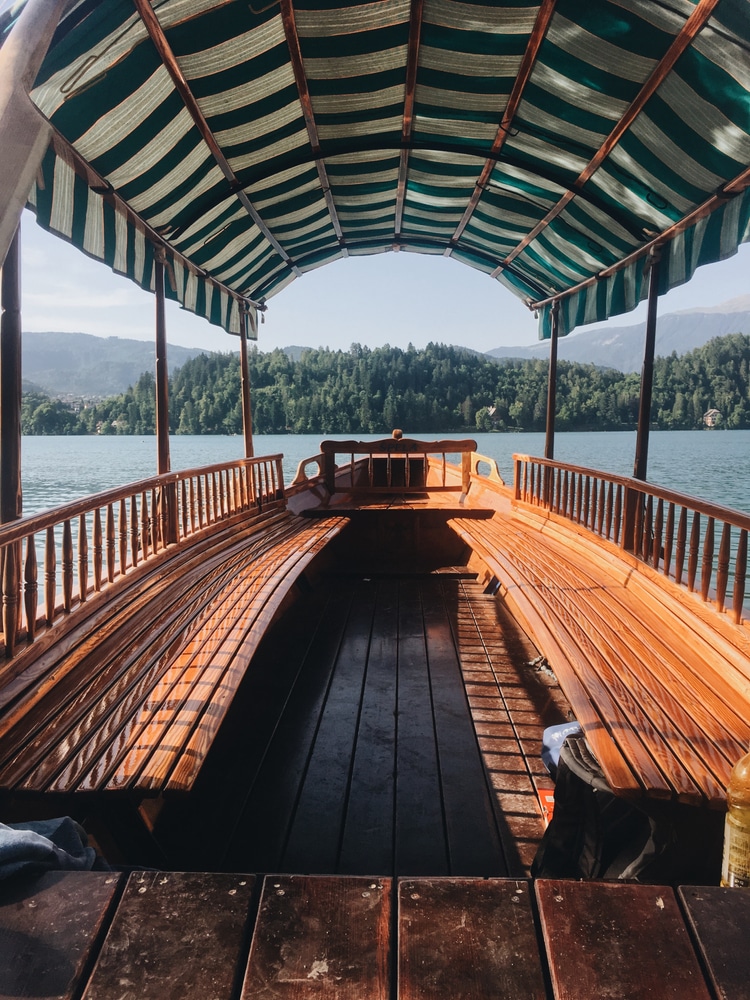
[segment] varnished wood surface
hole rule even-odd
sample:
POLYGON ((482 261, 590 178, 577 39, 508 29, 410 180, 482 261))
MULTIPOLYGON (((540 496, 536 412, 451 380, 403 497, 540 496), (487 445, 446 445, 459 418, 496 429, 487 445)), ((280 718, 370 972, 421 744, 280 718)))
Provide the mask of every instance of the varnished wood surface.
POLYGON ((438 996, 455 1000, 544 1000, 547 994, 537 939, 530 888, 528 882, 503 879, 482 880, 421 879, 400 881, 398 888, 398 995, 401 1000, 430 1000, 438 996))
POLYGON ((544 829, 538 791, 549 784, 539 757, 543 728, 564 719, 566 706, 557 685, 526 665, 537 653, 474 580, 459 575, 417 574, 407 577, 346 575, 323 580, 279 622, 260 648, 189 802, 167 801, 154 833, 173 865, 196 864, 236 870, 355 874, 494 875, 527 873, 544 829))
POLYGON ((147 871, 131 875, 85 992, 86 1000, 182 1000, 189 996, 218 1000, 229 1000, 233 997, 237 980, 242 973, 243 953, 250 904, 255 878, 249 875, 158 872, 147 871))
POLYGON ((0 996, 5 1000, 40 996, 90 1000, 166 1000, 193 996, 210 1000, 260 1000, 264 998, 355 1000, 599 1000, 603 997, 672 1000, 743 1000, 750 971, 750 953, 745 946, 725 950, 722 967, 702 968, 699 956, 705 938, 718 939, 723 926, 742 934, 742 891, 692 887, 679 890, 690 912, 710 898, 710 907, 695 924, 702 944, 693 938, 672 887, 629 884, 507 879, 391 879, 359 877, 137 871, 129 875, 68 872, 18 878, 4 885, 0 898, 0 996))
POLYGON ((710 1000, 710 995, 673 890, 667 887, 611 883, 539 880, 535 884, 546 950, 550 960, 550 972, 556 1000, 599 1000, 603 997, 619 997, 637 1000, 658 996, 662 1000, 710 1000))
POLYGON ((0 784, 7 789, 21 789, 26 793, 64 793, 135 789, 151 793, 191 788, 252 656, 274 614, 305 567, 345 525, 339 520, 309 522, 274 509, 226 532, 218 532, 177 565, 161 567, 98 623, 97 615, 83 630, 73 648, 58 650, 62 663, 51 658, 38 683, 0 718, 0 784))
POLYGON ((737 959, 748 954, 748 929, 750 925, 750 892, 717 886, 684 886, 679 889, 679 896, 686 911, 690 926, 697 939, 699 952, 704 962, 707 974, 719 1000, 747 1000, 750 996, 750 978, 746 964, 737 959))
POLYGON ((107 928, 122 876, 109 873, 50 872, 45 874, 14 877, 0 883, 0 994, 1 998, 41 997, 71 1000, 80 996, 79 985, 88 973, 99 943, 107 928))
POLYGON ((544 828, 537 787, 545 783, 539 754, 544 726, 565 719, 561 693, 526 666, 536 651, 519 640, 511 622, 499 620, 496 606, 474 581, 439 574, 407 577, 334 577, 296 605, 289 623, 283 618, 258 653, 214 754, 207 761, 206 780, 196 785, 192 803, 167 803, 154 833, 175 865, 195 852, 195 843, 186 841, 186 831, 199 828, 206 847, 205 862, 231 870, 361 874, 494 875, 527 873, 544 828), (226 828, 212 831, 206 818, 221 813, 226 828))
POLYGON ((747 661, 741 635, 734 648, 680 600, 602 549, 592 547, 574 531, 552 523, 540 524, 533 515, 509 517, 498 512, 491 521, 473 522, 465 520, 451 522, 458 535, 466 540, 498 580, 501 592, 547 656, 613 789, 621 794, 668 799, 723 808, 728 773, 750 738, 750 704, 747 693, 747 661), (540 526, 545 536, 543 547, 539 542, 540 526))
POLYGON ((265 878, 258 917, 242 992, 242 1000, 271 996, 286 1000, 312 1000, 321 996, 331 1000, 387 1000, 390 994, 389 955, 391 883, 389 879, 274 876, 265 878))

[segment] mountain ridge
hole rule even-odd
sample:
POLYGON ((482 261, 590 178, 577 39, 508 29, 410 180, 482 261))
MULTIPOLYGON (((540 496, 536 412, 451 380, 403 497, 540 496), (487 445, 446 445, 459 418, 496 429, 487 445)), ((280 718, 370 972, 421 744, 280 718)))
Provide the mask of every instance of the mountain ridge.
MULTIPOLYGON (((55 399, 93 401, 120 394, 135 384, 143 372, 154 371, 154 346, 152 342, 116 337, 104 338, 81 333, 29 332, 24 334, 22 348, 24 391, 42 392, 55 399)), ((660 317, 657 328, 656 356, 688 353, 714 338, 732 333, 750 334, 750 295, 742 295, 718 306, 667 313, 660 317)), ((583 331, 560 340, 558 350, 559 359, 635 373, 641 369, 645 332, 645 322, 623 326, 605 326, 583 331)), ((533 345, 499 347, 485 353, 462 347, 500 362, 546 359, 549 353, 549 342, 543 341, 533 345)), ((170 374, 194 357, 211 352, 201 348, 186 348, 169 343, 167 353, 170 374)), ((309 347, 291 345, 281 349, 295 362, 309 347)))

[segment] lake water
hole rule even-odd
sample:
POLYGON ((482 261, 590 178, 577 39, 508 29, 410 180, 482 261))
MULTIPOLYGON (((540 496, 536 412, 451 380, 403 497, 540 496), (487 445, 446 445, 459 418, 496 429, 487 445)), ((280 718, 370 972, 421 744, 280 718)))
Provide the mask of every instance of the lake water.
MULTIPOLYGON (((23 437, 22 448, 24 511, 26 515, 92 493, 153 476, 156 469, 156 442, 154 437, 75 437, 23 437)), ((750 431, 716 431, 650 432, 648 480, 653 483, 750 512, 750 431)), ((635 447, 635 432, 604 432, 600 433, 558 433, 555 438, 555 456, 558 460, 624 475, 632 475, 635 447)), ((239 436, 173 436, 169 444, 173 471, 242 458, 244 440, 239 436)), ((441 437, 475 437, 480 453, 495 459, 506 482, 513 482, 512 454, 544 455, 544 434, 454 434, 441 437)), ((283 453, 285 481, 290 482, 300 461, 319 453, 319 435, 259 435, 254 439, 256 456, 283 453)))

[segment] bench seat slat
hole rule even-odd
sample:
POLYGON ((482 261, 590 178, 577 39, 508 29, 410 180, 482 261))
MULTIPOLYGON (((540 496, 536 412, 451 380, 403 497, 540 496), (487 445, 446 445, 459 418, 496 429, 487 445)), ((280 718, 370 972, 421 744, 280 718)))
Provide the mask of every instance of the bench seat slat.
MULTIPOLYGON (((747 716, 737 702, 737 688, 731 690, 727 681, 714 678, 712 686, 706 683, 701 673, 709 674, 713 650, 704 647, 695 634, 692 643, 668 643, 663 636, 671 633, 674 619, 663 606, 655 613, 646 602, 642 602, 635 608, 630 594, 617 584, 603 588, 601 578, 594 572, 578 567, 577 609, 587 620, 591 629, 600 631, 601 645, 612 664, 623 664, 617 675, 627 686, 637 705, 648 706, 649 716, 668 745, 673 759, 680 762, 688 774, 697 776, 702 793, 710 801, 723 801, 728 771, 748 736, 747 716), (733 692, 735 705, 730 709, 727 703, 733 692)), ((551 541, 550 546, 556 557, 551 560, 549 574, 570 582, 569 568, 559 569, 566 554, 551 541)), ((524 551, 527 559, 535 558, 528 545, 524 551)))
POLYGON ((477 523, 453 520, 452 526, 504 584, 509 600, 520 603, 531 627, 550 660, 613 789, 622 794, 620 762, 610 749, 617 746, 647 794, 653 797, 671 796, 685 802, 723 805, 728 771, 750 735, 746 697, 743 702, 743 675, 725 656, 720 659, 700 630, 688 634, 678 604, 643 578, 605 552, 595 553, 572 531, 547 519, 543 525, 545 544, 539 548, 539 520, 529 515, 509 518, 496 512, 492 520, 477 523), (556 624, 544 622, 545 612, 556 624))
MULTIPOLYGON (((696 752, 695 743, 699 729, 676 698, 653 676, 644 679, 645 663, 655 661, 655 652, 652 648, 642 647, 635 641, 637 618, 622 606, 614 628, 611 604, 602 608, 600 582, 581 571, 574 582, 567 572, 564 587, 559 573, 552 569, 545 574, 552 583, 548 599, 566 619, 580 646, 627 716, 633 729, 641 738, 646 750, 669 781, 679 801, 700 804, 704 791, 711 800, 722 793, 721 786, 706 769, 708 763, 696 752), (696 735, 688 742, 678 727, 682 722, 685 731, 696 735), (700 786, 693 777, 695 773, 703 776, 700 786)), ((720 766, 722 759, 710 742, 703 740, 707 757, 720 766)), ((615 587, 607 590, 608 602, 615 587)), ((528 564, 530 554, 527 549, 525 555, 528 564)), ((549 566, 558 565, 552 558, 549 566)))
POLYGON ((74 648, 58 667, 42 677, 43 693, 22 699, 3 721, 6 732, 0 746, 0 787, 36 794, 48 792, 63 794, 135 788, 143 792, 159 791, 175 769, 180 773, 170 786, 185 790, 195 778, 266 626, 304 568, 347 523, 345 519, 308 520, 276 509, 217 531, 184 557, 136 581, 135 592, 124 596, 109 624, 106 637, 86 634, 84 625, 78 655, 74 648), (190 757, 183 770, 176 769, 182 754, 190 757))
MULTIPOLYGON (((161 570, 154 579, 141 583, 137 596, 113 615, 106 638, 97 633, 83 637, 78 656, 71 652, 56 671, 57 685, 47 676, 43 700, 31 699, 12 734, 16 753, 0 773, 0 785, 11 788, 23 783, 27 791, 41 790, 66 763, 80 769, 76 755, 103 713, 127 712, 134 699, 142 697, 165 659, 174 654, 190 633, 197 613, 215 591, 231 579, 236 561, 242 558, 242 545, 248 544, 248 533, 223 532, 208 550, 202 545, 190 559, 182 560, 179 580, 161 570), (37 767, 42 768, 36 781, 30 772, 37 767), (236 551, 227 548, 233 534, 236 551), (159 615, 152 610, 157 605, 162 609, 159 615), (140 657, 140 670, 134 669, 140 657)), ((263 528, 274 531, 279 519, 273 516, 263 528)), ((258 526, 256 521, 250 527, 254 534, 258 526)), ((11 743, 6 734, 4 744, 11 743)))
MULTIPOLYGON (((506 537, 504 541, 504 551, 509 560, 510 571, 522 575, 525 586, 530 586, 536 598, 548 607, 569 652, 566 668, 559 660, 553 664, 564 690, 570 669, 575 673, 600 711, 606 730, 628 759, 650 795, 656 798, 677 798, 682 801, 699 804, 702 798, 700 789, 680 759, 673 757, 663 743, 663 731, 653 717, 665 721, 656 704, 649 699, 648 712, 634 697, 602 653, 602 636, 591 637, 595 632, 586 620, 587 587, 578 580, 575 566, 566 565, 566 590, 576 592, 577 604, 572 606, 564 600, 551 570, 542 576, 534 560, 517 555, 513 559, 513 543, 506 537)), ((599 733, 591 733, 583 726, 598 758, 600 749, 593 745, 599 733)), ((606 761, 599 760, 606 775, 606 761)))
POLYGON ((235 603, 245 594, 241 587, 238 597, 236 585, 244 567, 249 576, 247 587, 251 588, 267 554, 262 547, 284 543, 289 532, 276 529, 266 541, 267 546, 254 545, 234 559, 226 574, 225 585, 203 610, 186 642, 160 661, 143 696, 128 702, 123 718, 104 719, 98 734, 91 735, 77 760, 87 768, 79 767, 76 783, 78 791, 94 791, 105 786, 111 789, 128 787, 158 740, 158 734, 164 731, 183 700, 178 693, 183 685, 183 675, 189 663, 181 657, 186 647, 199 648, 205 642, 209 651, 214 645, 214 627, 225 628, 227 606, 235 603), (114 752, 105 752, 109 740, 114 752), (247 560, 252 560, 248 571, 247 560))
POLYGON ((192 787, 202 762, 220 725, 225 717, 234 694, 264 633, 293 582, 330 539, 340 531, 344 525, 339 519, 318 523, 318 531, 304 531, 304 546, 298 544, 296 550, 279 564, 256 594, 239 645, 233 635, 231 656, 226 670, 222 672, 218 683, 212 690, 208 709, 201 713, 192 712, 189 705, 166 735, 159 749, 151 758, 139 779, 140 787, 154 790, 163 786, 172 791, 182 791, 192 787), (189 738, 184 745, 176 737, 176 728, 187 733, 189 738), (176 754, 172 747, 180 747, 176 754))

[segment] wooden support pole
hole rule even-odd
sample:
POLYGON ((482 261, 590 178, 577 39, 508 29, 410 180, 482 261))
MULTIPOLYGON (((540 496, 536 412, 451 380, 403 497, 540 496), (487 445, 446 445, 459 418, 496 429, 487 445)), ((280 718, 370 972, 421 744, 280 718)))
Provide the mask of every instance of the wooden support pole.
MULTIPOLYGON (((10 243, 0 274, 0 524, 18 519, 22 513, 21 461, 21 387, 22 383, 21 360, 21 289, 20 226, 10 243)), ((15 651, 21 595, 21 557, 20 542, 6 545, 0 554, 0 589, 1 599, 0 624, 3 633, 5 656, 11 658, 15 651)))
MULTIPOLYGON (((170 472, 169 415, 169 398, 164 285, 165 267, 164 257, 158 253, 155 263, 156 322, 155 326, 156 410, 157 462, 157 474, 162 475, 170 472)), ((172 483, 164 487, 161 494, 161 519, 164 544, 175 543, 178 538, 178 515, 176 485, 172 483)))
POLYGON ((251 398, 251 387, 249 369, 247 338, 247 314, 244 309, 240 309, 240 366, 244 441, 245 457, 251 459, 254 455, 251 398))
POLYGON ((164 260, 156 258, 155 265, 156 323, 155 331, 156 339, 155 353, 156 381, 156 424, 157 446, 157 473, 161 475, 170 472, 169 433, 169 402, 166 327, 165 313, 164 260))
POLYGON ((21 353, 22 330, 21 325, 21 286, 20 231, 19 227, 11 243, 2 267, 0 298, 2 309, 0 317, 0 524, 14 520, 22 515, 21 458, 21 388, 22 384, 21 353))
POLYGON ((550 355, 549 364, 545 448, 545 458, 550 460, 554 459, 554 442, 556 399, 558 340, 559 318, 559 303, 555 302, 552 306, 551 321, 550 355))
MULTIPOLYGON (((556 403, 557 369, 559 329, 559 302, 554 302, 552 306, 551 319, 551 330, 546 422, 545 445, 544 457, 549 460, 554 460, 554 444, 556 403)), ((542 502, 546 504, 551 502, 554 469, 546 466, 543 473, 544 479, 543 487, 540 492, 542 502)))
POLYGON ((651 417, 657 315, 659 272, 659 256, 657 251, 650 256, 650 265, 648 306, 644 355, 642 367, 635 457, 633 477, 645 481, 647 477, 647 467, 650 423, 651 417))

